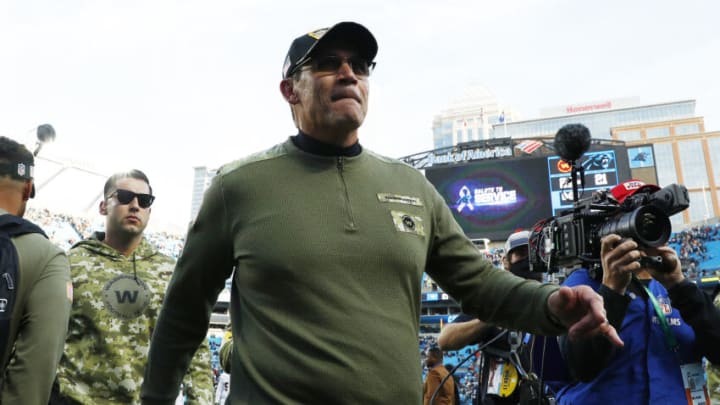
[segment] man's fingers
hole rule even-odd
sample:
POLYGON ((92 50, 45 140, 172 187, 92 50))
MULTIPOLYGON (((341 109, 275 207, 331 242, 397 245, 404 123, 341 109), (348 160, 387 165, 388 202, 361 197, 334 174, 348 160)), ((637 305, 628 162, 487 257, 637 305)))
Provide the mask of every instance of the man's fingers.
POLYGON ((549 296, 548 303, 549 311, 564 323, 565 321, 567 311, 571 309, 572 305, 571 304, 574 296, 574 292, 571 288, 563 286, 549 296))
POLYGON ((600 334, 601 333, 606 336, 606 337, 611 343, 617 347, 621 348, 624 346, 624 342, 622 340, 619 336, 615 328, 607 322, 604 326, 601 326, 600 334))
POLYGON ((610 252, 621 239, 619 235, 611 234, 602 238, 601 243, 601 257, 605 255, 610 252))
POLYGON ((600 334, 604 336, 614 345, 618 347, 623 347, 624 343, 619 336, 615 328, 607 321, 606 321, 592 328, 587 324, 582 325, 579 323, 570 328, 568 332, 568 335, 571 340, 575 340, 587 338, 600 334))
POLYGON ((605 312, 602 306, 602 300, 598 300, 600 307, 598 308, 596 302, 591 302, 589 310, 586 314, 571 326, 569 332, 575 331, 575 333, 586 334, 591 334, 601 325, 607 321, 607 320, 604 314, 605 312))
POLYGON ((571 339, 584 338, 593 336, 599 333, 607 337, 614 346, 622 347, 623 343, 614 327, 609 324, 604 305, 603 299, 592 290, 588 291, 581 289, 577 293, 581 296, 580 301, 584 301, 587 306, 587 311, 580 319, 569 328, 568 333, 571 339))

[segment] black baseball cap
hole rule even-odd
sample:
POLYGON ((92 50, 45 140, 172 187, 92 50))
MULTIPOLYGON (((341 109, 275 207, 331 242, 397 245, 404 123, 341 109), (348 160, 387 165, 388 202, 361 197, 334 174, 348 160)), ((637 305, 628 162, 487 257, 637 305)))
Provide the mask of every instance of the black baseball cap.
MULTIPOLYGON (((34 156, 23 146, 11 139, 0 135, 0 140, 3 144, 18 145, 20 146, 20 150, 25 152, 26 158, 19 157, 14 159, 6 157, 0 157, 0 176, 8 176, 17 181, 26 181, 33 180, 34 176, 34 156)), ((32 191, 30 197, 32 199, 35 195, 35 186, 33 183, 32 191)))
POLYGON ((340 40, 352 44, 360 56, 364 57, 367 61, 372 62, 377 54, 378 48, 377 42, 372 34, 366 27, 354 22, 341 22, 328 28, 324 28, 313 31, 296 38, 291 44, 284 62, 282 72, 282 77, 287 78, 300 66, 307 62, 314 50, 318 47, 333 40, 340 40))
POLYGON ((34 165, 32 161, 12 161, 14 162, 0 163, 0 175, 8 175, 13 179, 21 181, 32 180, 34 176, 34 165))

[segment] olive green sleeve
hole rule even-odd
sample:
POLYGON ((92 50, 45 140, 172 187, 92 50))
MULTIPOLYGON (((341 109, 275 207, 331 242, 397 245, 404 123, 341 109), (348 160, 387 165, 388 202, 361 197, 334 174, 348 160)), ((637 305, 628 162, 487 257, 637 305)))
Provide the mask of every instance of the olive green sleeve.
POLYGON ((234 263, 232 245, 232 239, 229 235, 227 213, 223 193, 223 175, 217 175, 206 192, 197 219, 188 231, 185 248, 177 264, 166 293, 164 302, 152 337, 141 395, 143 403, 165 403, 172 404, 177 395, 181 379, 189 365, 192 357, 205 338, 212 309, 219 293, 224 287, 226 279, 231 275, 234 263))
POLYGON ((480 319, 502 327, 546 335, 558 335, 564 333, 563 329, 550 319, 547 307, 547 298, 560 287, 517 277, 509 272, 497 268, 484 258, 466 236, 453 217, 451 212, 438 193, 434 192, 433 200, 434 222, 427 272, 438 285, 460 303, 464 313, 475 315, 480 319))
POLYGON ((32 234, 16 239, 22 269, 34 268, 35 275, 27 274, 21 275, 21 283, 33 283, 24 287, 29 289, 21 316, 18 338, 15 343, 15 352, 12 360, 8 366, 0 404, 47 404, 58 363, 63 351, 71 305, 71 292, 68 288, 70 280, 68 259, 64 253, 38 234, 32 234))

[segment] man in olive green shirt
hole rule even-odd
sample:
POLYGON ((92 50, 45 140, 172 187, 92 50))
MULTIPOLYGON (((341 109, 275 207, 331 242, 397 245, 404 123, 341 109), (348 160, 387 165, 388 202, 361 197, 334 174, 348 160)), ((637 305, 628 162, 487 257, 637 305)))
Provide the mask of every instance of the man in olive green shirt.
POLYGON ((301 36, 293 42, 286 57, 279 89, 290 106, 299 133, 273 148, 223 167, 206 193, 198 217, 188 232, 185 249, 175 269, 151 344, 142 393, 143 404, 170 404, 177 393, 177 384, 198 342, 205 336, 212 307, 228 276, 233 275, 231 306, 233 337, 230 404, 421 404, 422 396, 418 340, 421 275, 425 271, 446 291, 461 302, 465 312, 506 327, 550 334, 569 332, 572 336, 604 332, 621 344, 604 317, 601 298, 589 288, 570 289, 532 283, 493 268, 464 235, 441 196, 418 171, 402 163, 365 150, 358 142, 358 131, 367 111, 369 79, 378 45, 370 32, 359 24, 347 22, 301 36))
MULTIPOLYGON (((0 347, 0 404, 47 405, 56 369, 63 348, 72 298, 68 260, 63 251, 49 242, 40 229, 21 218, 24 214, 27 202, 34 195, 33 178, 34 157, 25 147, 6 137, 0 137, 0 216, 3 222, 9 221, 34 231, 10 239, 17 253, 18 272, 17 279, 12 281, 17 291, 9 325, 9 337, 7 348, 0 347)), ((0 282, 7 283, 5 276, 0 282)), ((3 274, 8 269, 1 269, 3 274)))

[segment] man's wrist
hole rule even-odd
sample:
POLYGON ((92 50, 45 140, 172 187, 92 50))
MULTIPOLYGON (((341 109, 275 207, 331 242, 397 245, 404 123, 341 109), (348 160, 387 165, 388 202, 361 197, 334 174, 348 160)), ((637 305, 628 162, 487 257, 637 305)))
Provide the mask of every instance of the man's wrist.
POLYGON ((693 284, 683 276, 681 274, 679 278, 673 278, 672 281, 668 280, 662 282, 663 285, 668 292, 672 289, 676 289, 675 288, 688 283, 693 284))
POLYGON ((681 284, 686 280, 684 276, 681 274, 674 274, 669 277, 665 278, 661 281, 666 290, 670 290, 672 288, 681 284))
MULTIPOLYGON (((548 299, 548 303, 546 303, 547 313, 547 317, 553 327, 558 328, 563 330, 567 330, 567 328, 558 316, 554 314, 549 303, 550 296, 548 299)), ((557 292, 557 290, 550 295, 558 293, 557 292)))
POLYGON ((627 289, 627 285, 620 287, 612 283, 609 283, 605 282, 601 285, 604 287, 608 290, 620 295, 624 295, 625 294, 627 289))

